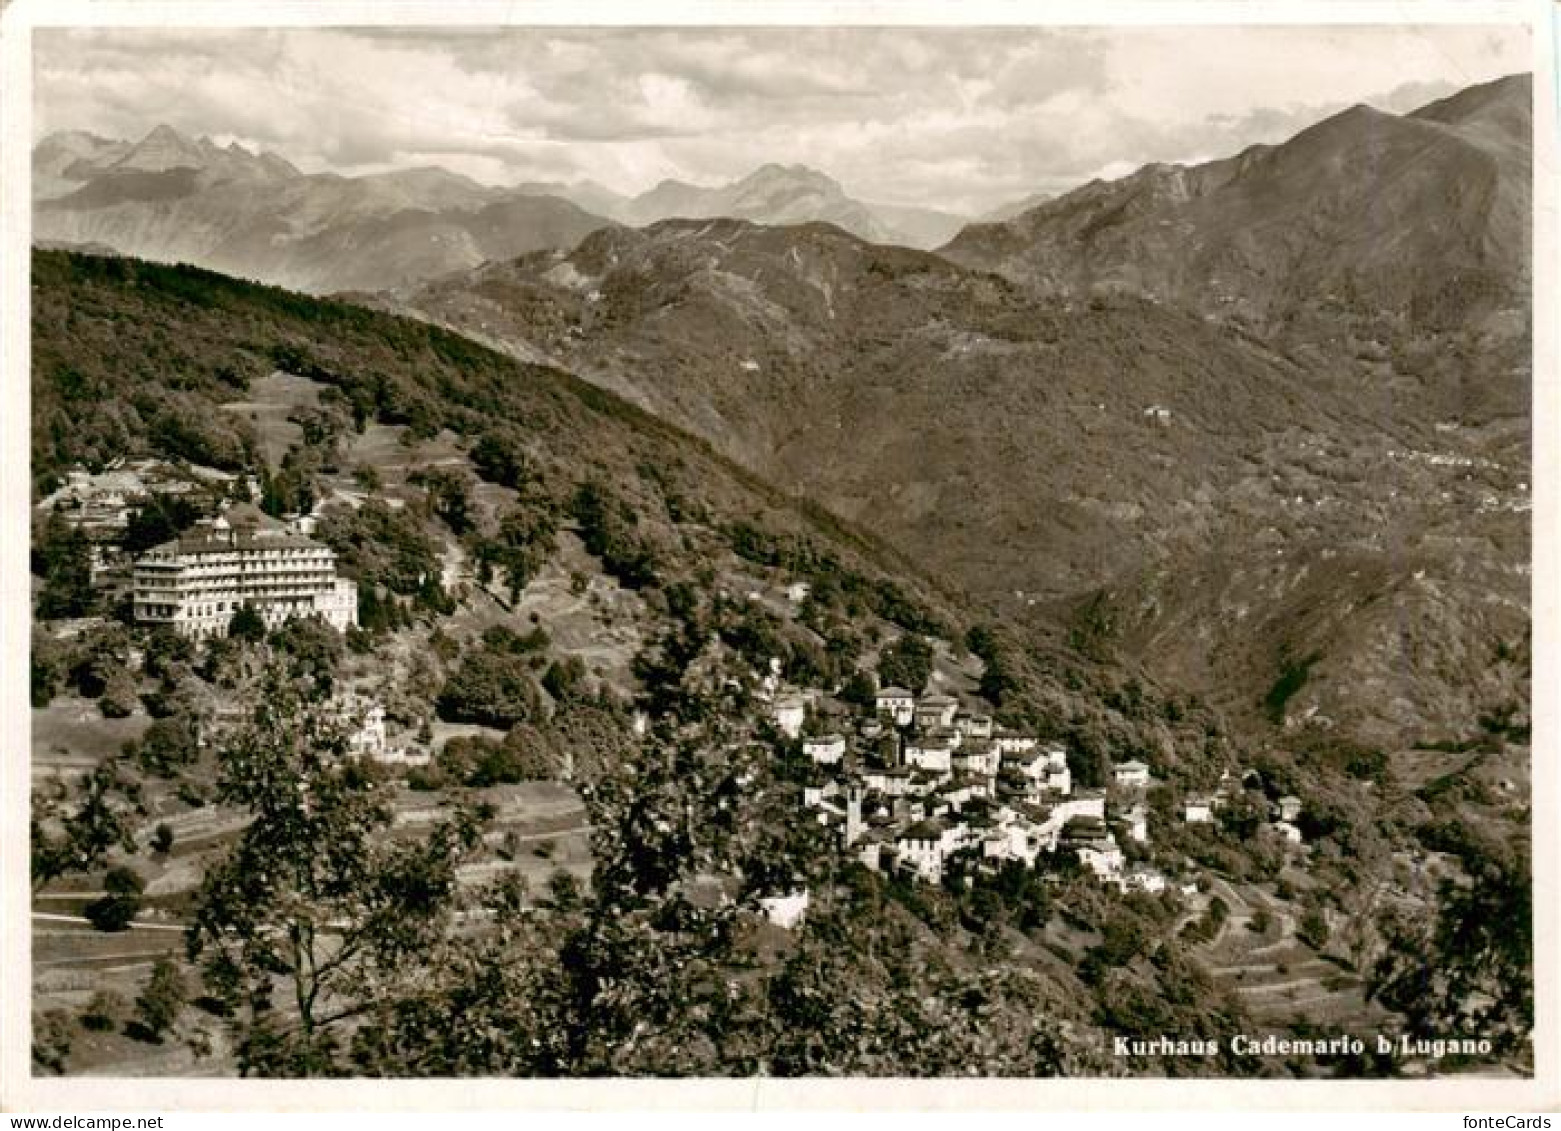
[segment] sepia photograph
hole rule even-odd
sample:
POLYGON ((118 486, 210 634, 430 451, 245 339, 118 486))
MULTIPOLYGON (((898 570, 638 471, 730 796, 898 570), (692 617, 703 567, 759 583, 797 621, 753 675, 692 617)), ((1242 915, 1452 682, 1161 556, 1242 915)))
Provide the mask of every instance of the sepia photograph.
POLYGON ((1553 130, 1556 90, 1531 5, 1493 5, 1486 20, 1400 3, 1391 19, 1234 20, 1048 20, 1048 10, 899 19, 882 3, 836 18, 759 4, 743 19, 627 11, 529 22, 525 4, 418 22, 363 4, 313 24, 131 18, 10 22, 10 193, 7 405, 28 405, 7 464, 15 554, 6 962, 16 1070, 31 1081, 408 1080, 1396 1081, 1398 1105, 1427 1083, 1532 1086, 1545 1076, 1536 1016, 1537 870, 1554 867, 1554 768, 1533 763, 1534 395, 1538 192, 1553 217, 1554 149, 1536 181, 1536 114, 1553 130))

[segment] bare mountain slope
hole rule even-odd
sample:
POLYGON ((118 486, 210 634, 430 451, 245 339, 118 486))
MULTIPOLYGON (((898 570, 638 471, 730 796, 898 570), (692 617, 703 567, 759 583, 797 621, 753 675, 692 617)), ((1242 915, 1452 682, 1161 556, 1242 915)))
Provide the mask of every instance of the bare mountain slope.
POLYGON ((964 265, 990 270, 1049 293, 1125 290, 1271 329, 1286 319, 1339 309, 1417 323, 1500 315, 1521 303, 1528 277, 1529 149, 1531 82, 1527 75, 1498 80, 1400 117, 1360 105, 1317 124, 1279 146, 1255 146, 1237 156, 1193 167, 1152 165, 1120 181, 1092 183, 1002 223, 971 225, 940 251, 964 265))

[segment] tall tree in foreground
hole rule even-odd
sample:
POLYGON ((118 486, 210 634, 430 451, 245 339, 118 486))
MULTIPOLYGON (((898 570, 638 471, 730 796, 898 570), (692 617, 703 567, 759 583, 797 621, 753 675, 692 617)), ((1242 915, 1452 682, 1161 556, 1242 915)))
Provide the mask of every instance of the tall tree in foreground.
POLYGON ((254 817, 226 858, 209 870, 200 889, 187 942, 190 959, 199 965, 208 994, 230 1009, 241 1073, 248 1075, 332 1075, 349 1071, 344 1056, 352 1028, 369 1010, 415 990, 428 975, 424 956, 448 936, 454 907, 456 862, 478 839, 478 820, 464 812, 420 840, 393 839, 388 792, 369 767, 348 755, 348 726, 328 704, 311 696, 311 685, 272 669, 251 720, 221 751, 220 798, 254 817))
POLYGON ((1465 861, 1471 873, 1466 881, 1444 880, 1434 921, 1402 913, 1389 916, 1383 925, 1385 947, 1368 978, 1372 996, 1405 1017, 1408 1035, 1432 1040, 1452 1036, 1489 1039, 1497 1055, 1523 1055, 1529 1050, 1534 1020, 1532 920, 1532 879, 1526 841, 1511 848, 1465 861))

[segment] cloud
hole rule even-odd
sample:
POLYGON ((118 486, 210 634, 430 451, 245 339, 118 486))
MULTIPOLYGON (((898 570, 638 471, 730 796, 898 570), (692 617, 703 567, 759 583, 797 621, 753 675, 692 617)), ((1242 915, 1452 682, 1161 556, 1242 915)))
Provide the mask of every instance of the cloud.
POLYGON ((977 212, 1036 191, 1059 191, 1106 170, 1234 152, 1254 143, 1275 142, 1358 100, 1400 113, 1466 85, 1526 67, 1528 42, 1521 28, 1445 27, 929 28, 340 28, 39 30, 34 37, 37 132, 72 127, 133 139, 163 121, 188 134, 220 135, 280 153, 307 170, 372 171, 432 161, 487 182, 590 178, 628 194, 668 177, 709 184, 732 180, 769 161, 820 167, 860 198, 977 212))

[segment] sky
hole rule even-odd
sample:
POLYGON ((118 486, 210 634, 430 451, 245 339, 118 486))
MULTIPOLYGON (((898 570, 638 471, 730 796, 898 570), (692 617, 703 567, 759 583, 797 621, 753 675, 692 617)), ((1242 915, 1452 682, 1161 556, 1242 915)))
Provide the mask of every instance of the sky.
POLYGON ((914 28, 539 28, 39 29, 34 40, 34 137, 65 128, 136 140, 157 124, 281 154, 307 172, 361 173, 436 164, 489 184, 590 179, 629 195, 669 177, 709 186, 735 180, 765 163, 804 164, 828 173, 860 200, 941 208, 969 215, 1036 193, 1055 194, 1099 176, 1120 176, 1150 161, 1193 163, 1280 140, 1357 101, 1400 113, 1474 83, 1530 69, 1530 46, 1524 29, 1492 26, 1312 27, 914 28))

